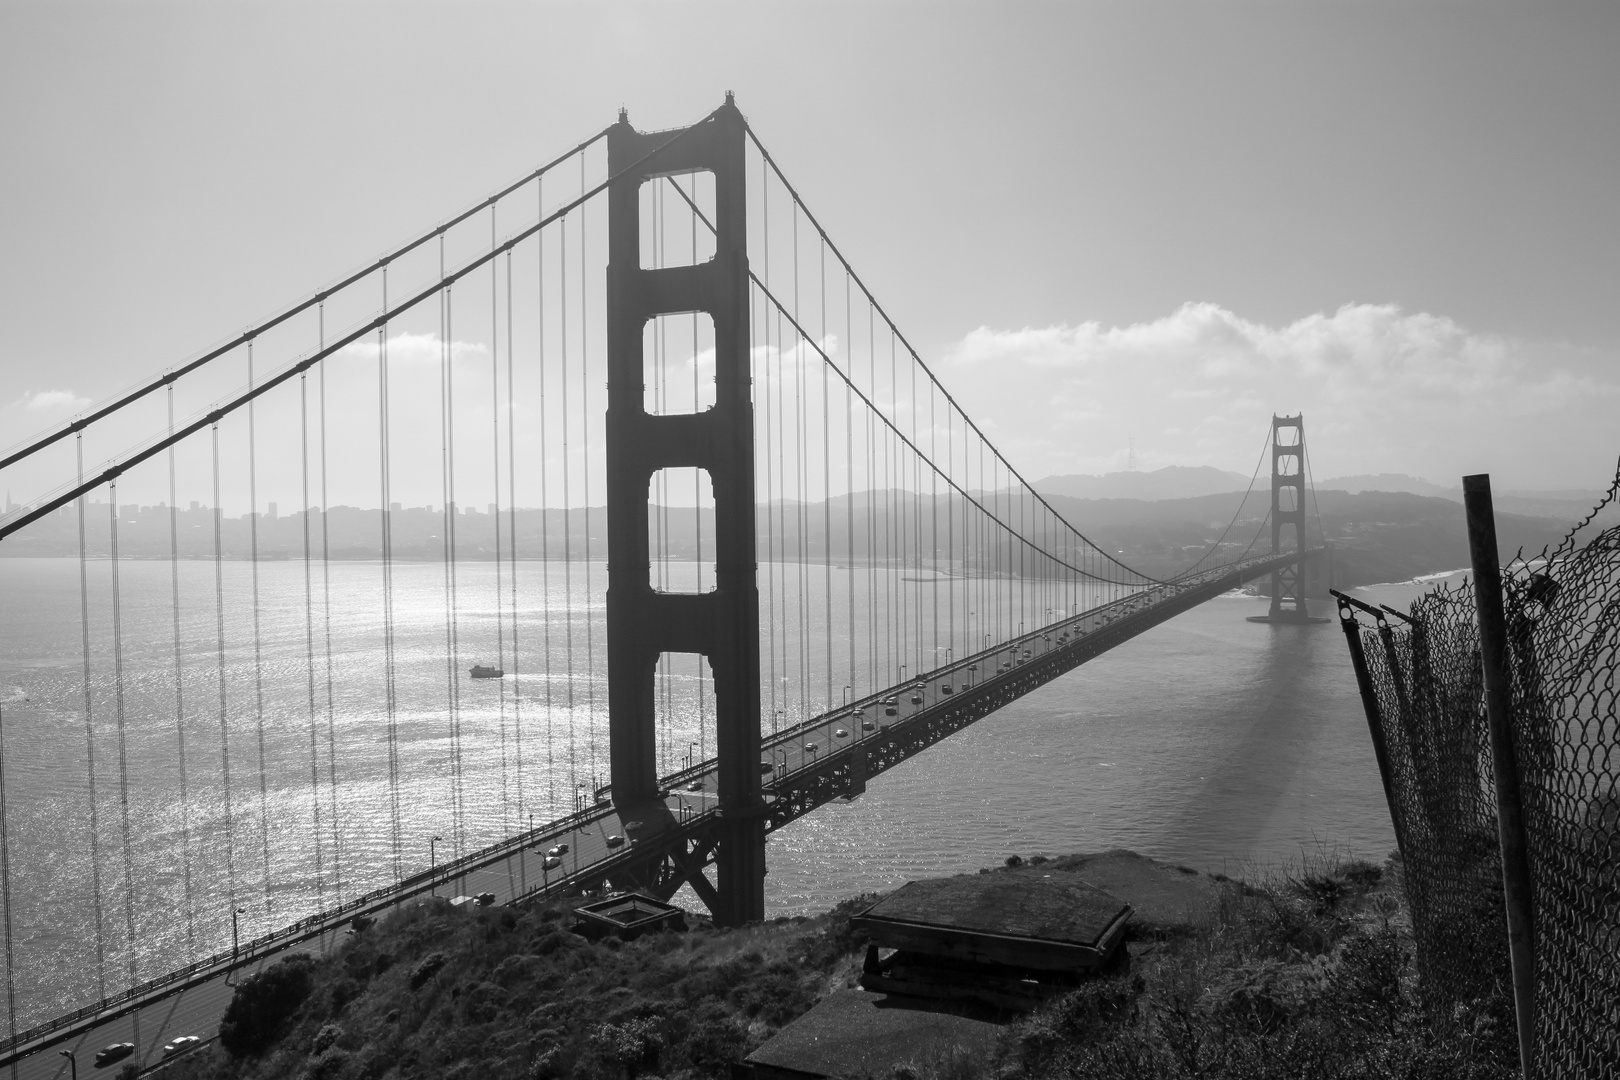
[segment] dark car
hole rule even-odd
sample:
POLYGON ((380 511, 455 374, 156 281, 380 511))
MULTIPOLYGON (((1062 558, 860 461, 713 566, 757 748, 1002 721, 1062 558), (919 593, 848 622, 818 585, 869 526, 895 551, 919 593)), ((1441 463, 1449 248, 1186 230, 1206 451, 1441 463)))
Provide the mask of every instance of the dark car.
POLYGON ((609 848, 616 848, 625 844, 625 839, 622 835, 614 834, 606 837, 606 843, 609 848))
POLYGON ((568 853, 570 849, 568 844, 564 843, 560 843, 547 850, 545 854, 549 857, 560 857, 568 853))
POLYGON ((127 1042, 121 1042, 108 1045, 97 1051, 94 1057, 94 1066, 100 1068, 133 1054, 135 1047, 133 1043, 127 1042))
POLYGON ((485 892, 477 894, 474 898, 475 905, 482 907, 494 905, 496 898, 495 894, 490 892, 485 892))

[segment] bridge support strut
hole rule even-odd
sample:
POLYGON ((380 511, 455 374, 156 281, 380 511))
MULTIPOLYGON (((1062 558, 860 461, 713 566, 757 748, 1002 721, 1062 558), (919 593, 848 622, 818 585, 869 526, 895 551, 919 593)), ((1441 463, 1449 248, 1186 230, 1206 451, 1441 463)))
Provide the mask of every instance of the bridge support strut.
POLYGON ((717 734, 719 829, 714 890, 698 889, 719 924, 734 925, 763 918, 765 807, 761 795, 758 589, 756 583, 755 492, 745 188, 745 127, 729 94, 725 106, 695 128, 640 134, 623 114, 607 135, 610 176, 630 169, 609 188, 610 246, 607 285, 608 406, 606 424, 608 567, 607 615, 611 797, 622 818, 654 822, 669 817, 659 792, 655 711, 655 671, 661 652, 698 653, 707 658, 714 680, 717 734), (701 594, 659 593, 652 588, 649 531, 650 484, 655 471, 681 467, 698 467, 708 472, 714 495, 716 588, 701 594), (704 312, 714 320, 715 405, 689 415, 653 415, 645 410, 644 326, 657 315, 704 312), (716 250, 713 260, 689 266, 642 269, 640 198, 644 182, 700 171, 714 175, 716 250))

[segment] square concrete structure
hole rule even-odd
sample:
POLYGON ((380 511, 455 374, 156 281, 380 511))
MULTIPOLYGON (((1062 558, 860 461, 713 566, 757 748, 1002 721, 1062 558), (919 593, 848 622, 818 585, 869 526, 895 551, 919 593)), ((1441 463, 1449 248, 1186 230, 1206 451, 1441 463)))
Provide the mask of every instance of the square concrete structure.
POLYGON ((1101 889, 1069 876, 1038 878, 1002 872, 909 882, 851 920, 879 946, 948 960, 1036 972, 1087 973, 1105 968, 1122 945, 1132 906, 1101 889))
POLYGON ((588 936, 600 936, 613 933, 627 939, 664 926, 684 926, 684 909, 638 893, 628 893, 589 904, 575 909, 580 931, 588 936))
POLYGON ((856 1076, 887 1076, 898 1064, 940 1056, 954 1048, 984 1052, 992 1049, 1002 1026, 993 1015, 960 1006, 858 990, 844 990, 835 993, 787 1026, 747 1057, 734 1074, 762 1080, 803 1080, 856 1076))

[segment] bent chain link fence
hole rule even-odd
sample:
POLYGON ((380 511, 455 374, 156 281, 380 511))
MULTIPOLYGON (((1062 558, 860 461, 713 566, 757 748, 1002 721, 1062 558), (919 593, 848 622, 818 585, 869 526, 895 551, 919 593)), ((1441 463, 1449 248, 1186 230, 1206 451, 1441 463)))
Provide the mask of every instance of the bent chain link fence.
MULTIPOLYGON (((1609 1077, 1620 1060, 1620 637, 1620 524, 1576 543, 1591 516, 1551 552, 1512 562, 1503 575, 1512 695, 1512 731, 1531 867, 1535 958, 1534 1074, 1543 1077, 1609 1077)), ((1377 626, 1358 628, 1367 681, 1363 688, 1375 740, 1382 738, 1390 810, 1402 854, 1424 1004, 1437 1019, 1511 1008, 1511 981, 1493 775, 1472 583, 1437 589, 1413 601, 1407 616, 1378 614, 1377 626)), ((1620 493, 1618 474, 1600 509, 1620 493)))

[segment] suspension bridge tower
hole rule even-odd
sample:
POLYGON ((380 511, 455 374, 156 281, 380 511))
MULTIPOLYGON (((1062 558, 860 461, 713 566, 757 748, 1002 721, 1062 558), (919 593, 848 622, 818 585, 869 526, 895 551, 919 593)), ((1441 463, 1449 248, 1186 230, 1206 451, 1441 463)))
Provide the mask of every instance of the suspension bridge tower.
MULTIPOLYGON (((1305 484, 1303 419, 1301 415, 1272 417, 1272 451, 1271 524, 1272 554, 1305 551, 1305 484)), ((1249 621, 1276 623, 1325 623, 1329 619, 1310 616, 1307 605, 1307 560, 1302 557, 1273 571, 1270 584, 1270 608, 1267 615, 1250 617, 1249 621)))
POLYGON ((720 827, 715 850, 717 886, 691 879, 719 923, 735 925, 764 918, 765 822, 760 776, 759 598, 756 582, 755 489, 745 198, 745 124, 729 93, 725 105, 694 128, 641 134, 632 128, 624 111, 609 132, 609 264, 607 272, 608 407, 606 425, 608 549, 607 617, 611 791, 620 816, 653 819, 662 814, 656 753, 655 672, 661 653, 700 653, 714 674, 720 827), (649 530, 650 483, 658 469, 695 467, 707 472, 712 484, 716 533, 716 588, 702 593, 659 592, 652 587, 649 530), (711 408, 690 414, 650 414, 645 407, 644 326, 658 315, 706 312, 714 322, 715 402, 711 408), (715 257, 687 266, 643 268, 640 203, 643 183, 667 176, 708 172, 715 178, 715 257))

